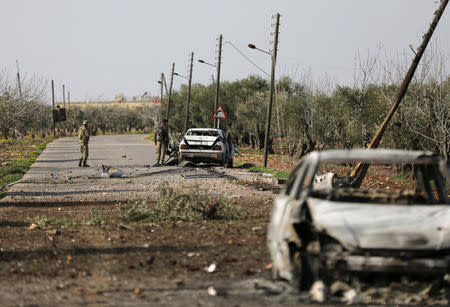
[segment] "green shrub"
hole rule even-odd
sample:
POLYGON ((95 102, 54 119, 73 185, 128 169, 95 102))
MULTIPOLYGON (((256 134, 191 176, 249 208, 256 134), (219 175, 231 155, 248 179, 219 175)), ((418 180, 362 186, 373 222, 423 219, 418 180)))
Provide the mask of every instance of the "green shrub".
POLYGON ((180 191, 166 185, 162 184, 157 189, 159 196, 156 204, 150 204, 140 199, 135 198, 125 205, 121 206, 118 216, 120 220, 128 222, 135 222, 139 221, 150 222, 189 222, 205 220, 222 219, 236 219, 243 218, 239 208, 229 203, 227 199, 223 198, 214 198, 209 196, 207 191, 196 188, 191 192, 180 191))

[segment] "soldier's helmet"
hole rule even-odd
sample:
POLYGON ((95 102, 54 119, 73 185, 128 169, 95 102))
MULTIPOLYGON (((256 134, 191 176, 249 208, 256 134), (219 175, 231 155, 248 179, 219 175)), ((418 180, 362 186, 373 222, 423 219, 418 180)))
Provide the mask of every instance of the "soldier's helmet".
POLYGON ((89 123, 87 122, 89 121, 85 120, 83 121, 83 125, 85 125, 89 123))

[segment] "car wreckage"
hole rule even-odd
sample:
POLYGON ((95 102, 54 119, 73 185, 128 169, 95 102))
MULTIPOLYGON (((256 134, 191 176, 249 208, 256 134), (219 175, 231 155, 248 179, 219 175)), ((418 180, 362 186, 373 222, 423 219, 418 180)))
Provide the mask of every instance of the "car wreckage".
POLYGON ((184 161, 188 161, 196 163, 200 162, 215 163, 228 167, 233 167, 234 154, 237 150, 233 143, 230 134, 226 137, 223 131, 219 129, 207 128, 190 128, 183 136, 179 144, 178 157, 178 164, 180 164, 184 161))
POLYGON ((449 176, 448 169, 444 161, 438 155, 428 152, 416 152, 380 149, 361 149, 359 150, 333 150, 311 153, 305 156, 291 173, 284 189, 275 200, 268 233, 268 246, 271 254, 274 277, 289 281, 301 289, 306 289, 318 280, 327 280, 331 282, 343 274, 366 273, 400 274, 439 275, 443 276, 449 272, 450 254, 450 208, 447 190, 449 176), (347 166, 347 170, 359 162, 379 166, 375 169, 396 170, 393 165, 407 170, 411 174, 410 189, 399 191, 385 185, 385 189, 374 189, 372 180, 355 189, 352 184, 354 178, 340 174, 327 172, 327 166, 334 170, 347 166))

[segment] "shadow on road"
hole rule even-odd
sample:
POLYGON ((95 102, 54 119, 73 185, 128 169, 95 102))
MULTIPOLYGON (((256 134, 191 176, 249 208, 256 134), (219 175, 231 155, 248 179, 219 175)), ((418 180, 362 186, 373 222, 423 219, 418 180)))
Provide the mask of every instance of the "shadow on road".
MULTIPOLYGON (((83 255, 116 255, 139 252, 145 253, 170 252, 181 253, 186 250, 195 251, 201 251, 210 248, 209 246, 190 245, 186 246, 180 245, 176 246, 172 245, 171 246, 165 245, 154 245, 156 246, 142 247, 133 246, 129 247, 102 247, 68 248, 64 249, 58 248, 58 254, 68 254, 72 256, 83 255)), ((55 248, 46 248, 44 249, 40 249, 28 251, 26 250, 2 251, 0 254, 0 260, 9 261, 13 259, 16 260, 23 260, 29 258, 34 259, 38 257, 44 257, 49 256, 54 257, 55 253, 55 248)))
POLYGON ((82 201, 76 202, 70 201, 64 202, 66 201, 56 201, 52 202, 46 201, 19 201, 15 202, 0 202, 0 208, 5 207, 39 207, 43 208, 48 207, 56 207, 79 206, 100 206, 113 205, 118 204, 124 202, 116 201, 82 201))

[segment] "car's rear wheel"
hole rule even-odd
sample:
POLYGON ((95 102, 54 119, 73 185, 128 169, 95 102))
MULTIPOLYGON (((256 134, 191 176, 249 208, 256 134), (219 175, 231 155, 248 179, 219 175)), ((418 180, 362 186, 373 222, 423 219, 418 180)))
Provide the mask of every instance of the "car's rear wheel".
POLYGON ((231 159, 227 159, 227 163, 226 163, 228 168, 233 168, 234 163, 234 159, 232 157, 231 159))
POLYGON ((227 166, 227 160, 228 160, 225 154, 224 153, 223 158, 221 164, 224 168, 225 167, 227 166))

